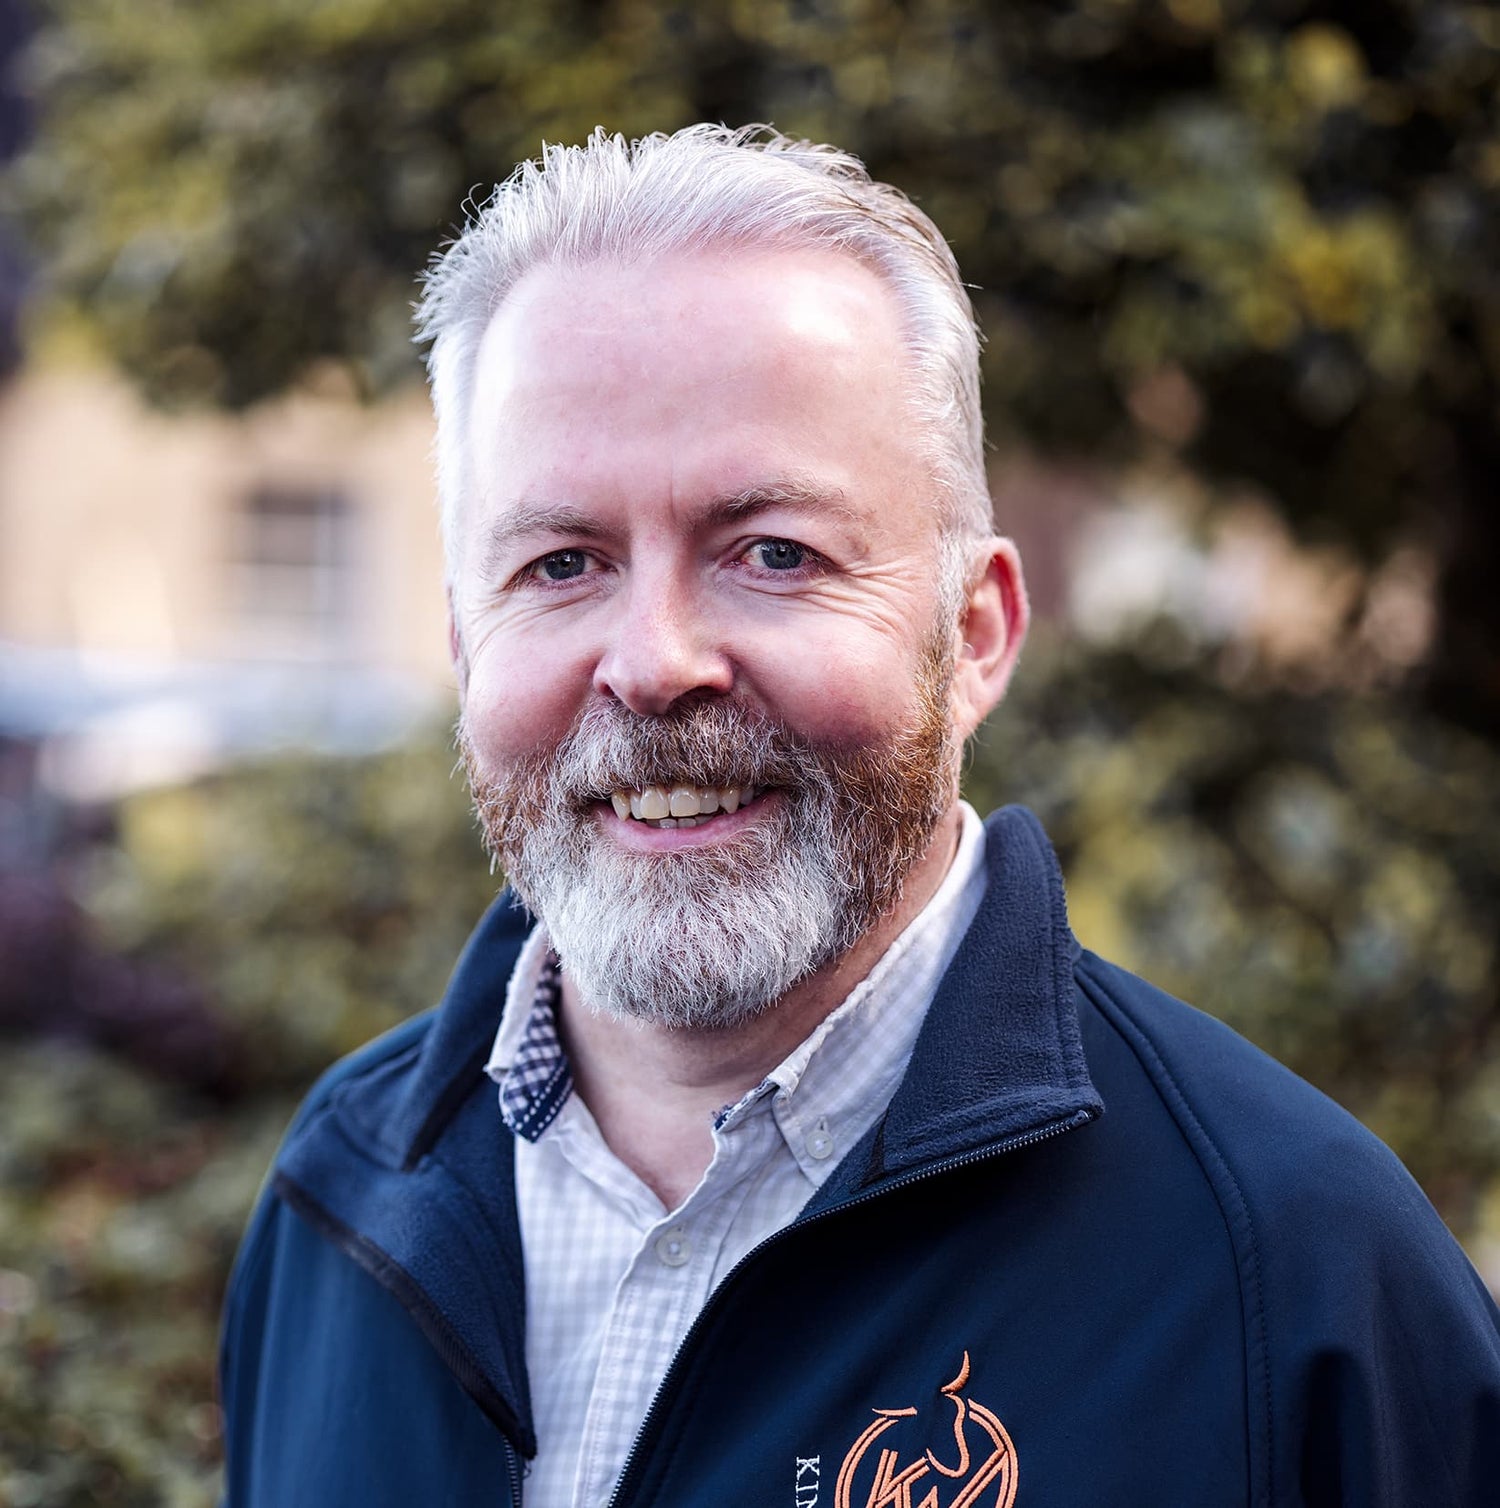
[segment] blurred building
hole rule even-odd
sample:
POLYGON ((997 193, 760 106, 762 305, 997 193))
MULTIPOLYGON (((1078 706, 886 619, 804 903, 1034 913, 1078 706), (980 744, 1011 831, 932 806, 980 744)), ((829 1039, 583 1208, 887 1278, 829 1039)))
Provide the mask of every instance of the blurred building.
POLYGON ((46 779, 69 794, 102 797, 138 784, 180 778, 234 756, 290 743, 337 750, 375 747, 452 705, 431 463, 431 421, 420 390, 375 407, 305 391, 241 417, 155 414, 145 409, 120 379, 92 370, 32 370, 0 392, 0 734, 42 743, 46 779))

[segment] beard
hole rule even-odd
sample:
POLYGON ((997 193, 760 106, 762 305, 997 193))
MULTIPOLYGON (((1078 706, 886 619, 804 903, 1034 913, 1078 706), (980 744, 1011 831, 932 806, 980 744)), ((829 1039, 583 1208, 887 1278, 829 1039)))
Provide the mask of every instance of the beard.
POLYGON ((671 1028, 730 1029, 763 1012, 797 983, 844 954, 901 900, 905 881, 957 794, 958 747, 948 714, 952 656, 933 645, 918 670, 915 709, 879 746, 816 742, 730 700, 695 700, 659 716, 640 717, 613 700, 588 706, 556 750, 528 757, 498 775, 483 774, 462 720, 458 738, 487 848, 528 908, 543 920, 563 967, 590 1008, 671 1028), (681 784, 752 787, 778 793, 732 836, 661 854, 629 852, 606 836, 598 809, 613 791, 681 784))

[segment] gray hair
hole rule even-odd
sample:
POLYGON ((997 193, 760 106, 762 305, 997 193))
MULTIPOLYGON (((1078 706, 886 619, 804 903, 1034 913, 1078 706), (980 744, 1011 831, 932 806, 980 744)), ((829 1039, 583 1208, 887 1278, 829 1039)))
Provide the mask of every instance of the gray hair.
POLYGON ((945 595, 952 595, 971 542, 992 531, 979 394, 979 337, 971 303, 951 250, 930 218, 894 187, 872 179, 860 159, 838 149, 788 137, 763 126, 698 125, 629 142, 598 127, 583 146, 544 145, 540 160, 524 162, 469 218, 461 233, 432 258, 417 311, 418 339, 432 342, 427 363, 437 426, 438 486, 448 572, 455 571, 458 515, 470 481, 466 428, 478 351, 493 314, 522 276, 537 265, 584 265, 601 260, 634 261, 723 247, 824 248, 850 254, 882 277, 895 296, 912 361, 912 402, 923 439, 942 528, 945 595))

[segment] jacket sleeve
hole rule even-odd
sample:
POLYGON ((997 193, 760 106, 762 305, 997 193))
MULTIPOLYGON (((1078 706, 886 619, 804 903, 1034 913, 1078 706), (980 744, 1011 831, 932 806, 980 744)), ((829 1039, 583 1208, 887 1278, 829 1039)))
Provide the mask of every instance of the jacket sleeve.
POLYGON ((1374 1138, 1351 1148, 1342 1167, 1328 1169, 1318 1201, 1296 1200, 1307 1229, 1301 1245, 1279 1242, 1282 1253, 1301 1250, 1303 1261, 1271 1261, 1273 1302, 1267 1305, 1268 1340, 1283 1362, 1270 1371, 1272 1436, 1282 1420, 1282 1440, 1272 1443, 1280 1489, 1272 1501, 1318 1508, 1355 1504, 1378 1508, 1488 1508, 1496 1502, 1500 1470, 1500 1313, 1476 1272, 1416 1185, 1374 1138))
POLYGON ((277 1220, 285 1215, 280 1203, 268 1192, 263 1192, 241 1245, 231 1275, 224 1308, 219 1359, 219 1392, 224 1423, 225 1483, 223 1505, 253 1503, 251 1465, 254 1460, 258 1393, 277 1220))
POLYGON ((1130 1044, 1212 1187, 1235 1254, 1245 1348, 1246 1418, 1251 1478, 1249 1502, 1262 1508, 1494 1508, 1500 1476, 1500 1315, 1479 1276, 1415 1181, 1387 1147, 1343 1109, 1216 1021, 1186 1008, 1121 970, 1085 954, 1079 975, 1086 991, 1130 1044))

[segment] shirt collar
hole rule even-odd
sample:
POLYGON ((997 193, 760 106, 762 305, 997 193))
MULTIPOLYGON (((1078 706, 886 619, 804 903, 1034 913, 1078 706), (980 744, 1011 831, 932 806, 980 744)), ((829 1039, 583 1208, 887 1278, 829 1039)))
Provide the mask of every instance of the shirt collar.
POLYGON ((512 1132, 534 1142, 547 1129, 572 1092, 572 1072, 557 1030, 557 1009, 560 999, 561 967, 556 954, 547 947, 536 970, 531 1006, 525 1017, 525 1028, 499 1086, 502 1115, 512 1132))
MULTIPOLYGON (((985 879, 984 826, 968 802, 960 802, 962 825, 956 854, 935 894, 848 996, 761 1083, 715 1117, 715 1133, 727 1132, 772 1095, 782 1106, 795 1099, 799 1121, 842 1124, 841 1146, 848 1148, 884 1108, 899 1081, 935 990, 982 901, 985 879)), ((499 1086, 501 1115, 514 1134, 535 1142, 545 1133, 572 1094, 572 1074, 557 1029, 561 968, 543 924, 527 939, 509 983, 501 1022, 485 1072, 499 1086)))

